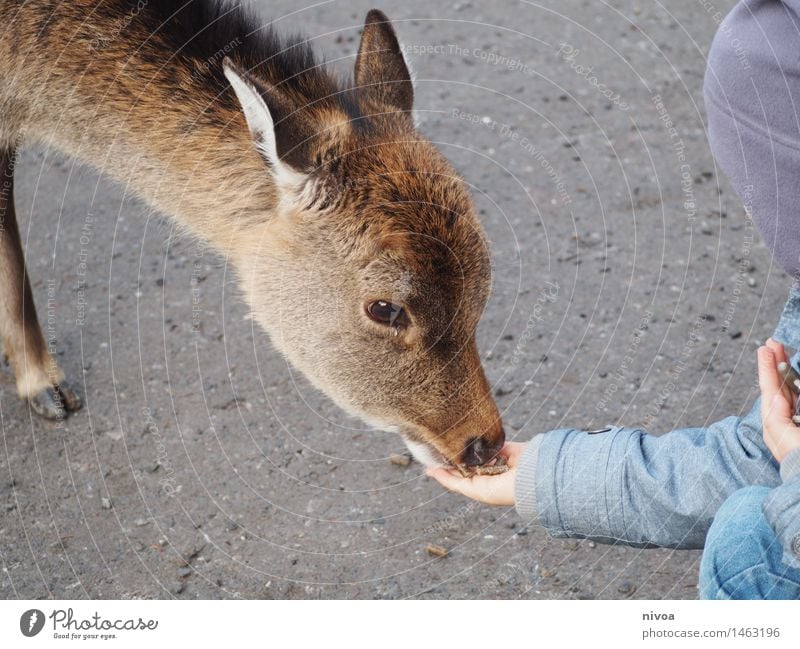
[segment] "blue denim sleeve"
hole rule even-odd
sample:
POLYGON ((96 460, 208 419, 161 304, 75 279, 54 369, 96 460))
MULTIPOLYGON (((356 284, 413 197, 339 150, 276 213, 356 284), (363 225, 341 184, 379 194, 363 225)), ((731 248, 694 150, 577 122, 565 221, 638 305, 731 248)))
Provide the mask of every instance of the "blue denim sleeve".
POLYGON ((770 492, 763 504, 763 512, 766 519, 774 531, 783 548, 783 562, 795 568, 800 568, 800 449, 795 449, 781 463, 780 474, 783 482, 781 486, 770 492))
POLYGON ((784 550, 783 559, 786 564, 796 568, 800 568, 800 475, 796 477, 770 492, 763 505, 763 513, 776 535, 784 550))
MULTIPOLYGON (((534 518, 554 536, 583 538, 641 546, 662 546, 680 548, 700 548, 717 509, 732 492, 749 485, 764 485, 775 489, 765 506, 765 513, 785 548, 800 555, 800 538, 800 475, 781 484, 778 465, 763 442, 759 400, 745 417, 729 417, 704 428, 687 428, 656 437, 636 428, 613 427, 597 434, 573 429, 556 430, 538 437, 521 458, 516 482, 518 511, 525 518, 534 518)), ((773 337, 789 347, 800 350, 800 288, 794 286, 773 337)), ((793 364, 797 367, 800 354, 794 355, 793 364)))
POLYGON ((779 486, 778 466, 762 442, 759 407, 757 402, 746 417, 729 417, 704 428, 687 428, 657 437, 638 429, 615 427, 604 433, 593 434, 573 429, 556 430, 544 435, 538 444, 535 483, 537 521, 554 537, 590 538, 605 543, 619 542, 640 547, 657 546, 680 548, 701 548, 715 513, 724 500, 735 491, 747 485, 779 486))

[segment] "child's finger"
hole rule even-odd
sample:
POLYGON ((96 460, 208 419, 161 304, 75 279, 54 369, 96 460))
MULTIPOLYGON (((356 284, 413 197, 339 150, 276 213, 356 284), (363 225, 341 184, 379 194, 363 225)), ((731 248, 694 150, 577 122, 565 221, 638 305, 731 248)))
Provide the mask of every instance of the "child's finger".
POLYGON ((761 412, 765 433, 770 427, 779 425, 778 421, 782 420, 789 415, 789 403, 783 391, 782 378, 777 371, 775 353, 770 347, 764 346, 759 348, 757 354, 759 385, 761 392, 761 412))
MULTIPOLYGON (((774 357, 774 361, 776 368, 781 363, 789 363, 788 357, 783 345, 770 338, 766 341, 766 345, 773 353, 774 357)), ((784 397, 792 407, 795 402, 795 390, 785 381, 783 376, 778 372, 781 386, 781 391, 784 397)))
POLYGON ((447 489, 464 495, 468 495, 465 490, 465 486, 470 480, 461 476, 455 476, 450 470, 440 467, 436 468, 429 468, 425 471, 427 475, 437 480, 441 485, 447 489))
POLYGON ((527 444, 523 443, 517 442, 506 442, 500 452, 501 455, 505 458, 509 465, 513 467, 527 444))
POLYGON ((766 346, 772 350, 775 356, 776 364, 782 362, 789 362, 784 348, 782 344, 778 342, 771 338, 766 340, 766 346))
POLYGON ((761 390, 762 398, 762 402, 767 403, 771 403, 773 396, 781 391, 782 380, 777 371, 775 354, 774 350, 767 346, 763 346, 758 349, 757 358, 759 386, 761 390))

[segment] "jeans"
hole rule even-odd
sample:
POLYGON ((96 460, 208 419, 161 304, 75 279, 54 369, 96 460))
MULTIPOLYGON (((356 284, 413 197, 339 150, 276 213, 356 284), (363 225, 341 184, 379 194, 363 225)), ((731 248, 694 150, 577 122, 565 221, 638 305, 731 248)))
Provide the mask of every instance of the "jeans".
POLYGON ((762 505, 770 491, 768 487, 752 486, 738 490, 725 501, 716 514, 707 536, 700 569, 699 594, 702 599, 800 599, 800 569, 788 566, 782 561, 783 549, 775 534, 762 513, 762 505))

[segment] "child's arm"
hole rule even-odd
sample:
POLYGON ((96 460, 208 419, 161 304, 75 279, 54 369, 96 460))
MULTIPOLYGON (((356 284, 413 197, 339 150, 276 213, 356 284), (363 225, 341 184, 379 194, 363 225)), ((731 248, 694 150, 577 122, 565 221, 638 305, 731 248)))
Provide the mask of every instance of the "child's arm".
POLYGON ((615 426, 600 432, 564 429, 540 435, 527 445, 514 445, 509 458, 510 471, 504 475, 463 478, 441 468, 430 473, 446 487, 490 504, 515 504, 523 518, 536 521, 557 537, 591 538, 603 542, 621 542, 632 545, 655 545, 682 548, 701 548, 716 510, 728 496, 743 486, 758 484, 775 487, 781 483, 778 467, 762 437, 760 406, 758 401, 745 417, 729 417, 704 428, 682 429, 657 437, 640 430, 615 426))
MULTIPOLYGON (((522 517, 542 524, 553 536, 585 538, 636 545, 657 545, 681 548, 701 548, 714 515, 724 500, 738 489, 751 485, 776 487, 765 504, 765 513, 786 549, 800 541, 800 469, 799 450, 785 456, 780 467, 767 444, 774 445, 773 428, 768 422, 766 443, 761 426, 760 398, 745 417, 729 417, 704 428, 680 429, 656 438, 638 429, 612 427, 600 434, 568 428, 537 436, 527 445, 515 446, 509 464, 513 469, 503 476, 481 476, 469 479, 450 475, 443 469, 431 473, 447 487, 480 500, 496 504, 515 504, 522 517)), ((800 349, 800 284, 792 289, 773 336, 796 349, 800 349)), ((793 550, 800 557, 800 546, 793 550)), ((800 353, 794 357, 796 368, 800 353)))

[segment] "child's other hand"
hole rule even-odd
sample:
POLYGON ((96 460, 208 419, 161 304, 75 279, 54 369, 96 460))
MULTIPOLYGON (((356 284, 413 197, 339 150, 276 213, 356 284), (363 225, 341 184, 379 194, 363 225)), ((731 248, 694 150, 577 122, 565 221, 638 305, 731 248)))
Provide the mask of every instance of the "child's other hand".
POLYGON ((526 444, 509 442, 501 449, 500 453, 505 459, 510 469, 504 473, 496 475, 478 475, 467 478, 463 477, 456 469, 430 468, 426 470, 427 475, 433 477, 445 488, 486 504, 511 506, 515 504, 515 489, 516 467, 526 444))
POLYGON ((781 362, 789 362, 782 344, 769 339, 766 344, 758 349, 758 373, 762 399, 761 408, 764 441, 775 458, 779 463, 794 449, 800 447, 800 429, 792 421, 797 398, 792 390, 784 382, 776 367, 781 362))

